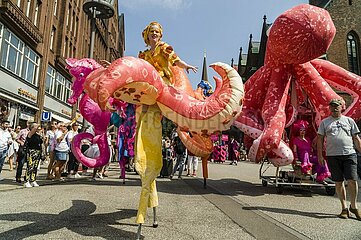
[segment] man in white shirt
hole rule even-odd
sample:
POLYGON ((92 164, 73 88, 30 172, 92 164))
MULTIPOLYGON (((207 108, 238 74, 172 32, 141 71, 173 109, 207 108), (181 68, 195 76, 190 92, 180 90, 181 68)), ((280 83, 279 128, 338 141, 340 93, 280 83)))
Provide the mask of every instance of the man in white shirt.
MULTIPOLYGON (((3 165, 5 160, 6 154, 10 145, 12 144, 12 139, 11 135, 8 131, 9 125, 9 121, 5 120, 3 120, 1 124, 0 131, 0 173, 1 175, 3 165)), ((0 181, 4 180, 3 179, 0 175, 0 181)))

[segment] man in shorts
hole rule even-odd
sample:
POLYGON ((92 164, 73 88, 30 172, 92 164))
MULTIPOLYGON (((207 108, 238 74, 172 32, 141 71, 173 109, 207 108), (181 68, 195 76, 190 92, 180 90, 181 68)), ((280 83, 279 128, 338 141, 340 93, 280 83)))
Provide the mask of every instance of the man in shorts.
POLYGON ((358 135, 360 131, 353 119, 342 115, 343 103, 341 99, 332 99, 329 104, 329 108, 332 115, 322 120, 318 129, 317 149, 318 157, 320 164, 324 165, 323 151, 324 141, 326 138, 326 153, 327 161, 331 174, 332 178, 335 182, 337 194, 342 206, 342 210, 338 217, 346 219, 350 217, 350 213, 352 213, 356 216, 357 220, 361 220, 361 211, 357 207, 358 184, 357 183, 357 157, 355 149, 356 148, 358 152, 361 152, 361 141, 358 135), (346 179, 350 196, 350 207, 347 209, 346 200, 346 189, 344 183, 346 179))

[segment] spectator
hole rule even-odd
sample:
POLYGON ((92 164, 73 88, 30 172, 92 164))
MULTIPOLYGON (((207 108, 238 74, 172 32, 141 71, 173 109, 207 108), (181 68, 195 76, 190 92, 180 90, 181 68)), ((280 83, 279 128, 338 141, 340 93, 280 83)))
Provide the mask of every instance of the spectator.
POLYGON ((63 122, 58 123, 58 129, 55 134, 56 143, 55 148, 55 163, 53 167, 53 170, 55 174, 55 179, 58 180, 63 180, 65 179, 61 178, 61 174, 64 169, 65 164, 68 156, 69 147, 67 141, 66 142, 67 132, 67 128, 63 122))
POLYGON ((47 179, 49 180, 54 178, 54 174, 52 170, 54 165, 55 160, 55 153, 54 151, 56 143, 55 134, 57 130, 57 122, 55 121, 51 121, 51 124, 49 128, 46 132, 45 137, 45 141, 46 151, 49 158, 48 168, 47 173, 47 179))
POLYGON ((173 170, 172 174, 170 176, 171 180, 177 170, 179 171, 178 178, 178 179, 182 179, 182 174, 184 166, 184 163, 187 156, 187 150, 178 135, 174 138, 173 146, 174 145, 176 156, 176 163, 173 170))
POLYGON ((25 161, 25 151, 24 146, 26 139, 27 136, 30 131, 29 127, 30 127, 31 122, 29 121, 27 121, 27 127, 21 130, 20 131, 16 138, 16 140, 19 145, 19 147, 17 157, 17 165, 16 178, 16 182, 21 183, 21 179, 23 166, 25 161))
POLYGON ((361 153, 361 141, 358 135, 360 131, 353 119, 342 115, 341 110, 342 112, 343 102, 339 99, 332 99, 329 104, 329 108, 332 115, 322 120, 319 127, 318 132, 317 148, 318 158, 321 165, 325 164, 323 156, 323 151, 324 141, 326 138, 326 156, 331 175, 336 184, 336 192, 341 204, 342 210, 338 217, 346 219, 350 217, 350 212, 356 215, 357 220, 361 220, 361 213, 357 206, 358 185, 357 182, 357 158, 355 148, 361 153), (349 208, 347 208, 346 201, 346 189, 344 183, 345 178, 347 180, 351 204, 349 208))
POLYGON ((16 129, 13 130, 13 129, 9 127, 9 132, 11 135, 12 139, 12 143, 9 147, 7 154, 7 156, 9 160, 9 165, 10 171, 13 171, 14 167, 14 163, 16 164, 14 161, 14 159, 16 159, 17 152, 19 147, 18 143, 16 142, 16 138, 18 134, 18 133, 21 129, 21 127, 19 126, 17 126, 16 129))
MULTIPOLYGON (((81 176, 78 174, 79 162, 75 157, 71 150, 71 148, 69 152, 68 171, 69 175, 67 176, 70 178, 78 178, 81 176)), ((69 147, 70 149, 72 141, 75 135, 78 134, 78 129, 79 125, 76 122, 71 125, 71 129, 68 133, 67 136, 67 140, 66 138, 69 147)))
POLYGON ((32 123, 30 126, 30 131, 27 136, 26 141, 26 151, 25 149, 27 167, 26 170, 24 187, 29 188, 33 187, 37 187, 39 186, 36 181, 37 173, 39 164, 41 160, 43 152, 46 149, 43 149, 43 138, 41 135, 42 128, 36 123, 32 123))
POLYGON ((0 131, 0 180, 1 182, 4 178, 1 177, 2 168, 5 160, 6 154, 10 145, 12 144, 12 139, 11 135, 8 131, 9 125, 9 121, 5 120, 3 120, 1 124, 0 131))

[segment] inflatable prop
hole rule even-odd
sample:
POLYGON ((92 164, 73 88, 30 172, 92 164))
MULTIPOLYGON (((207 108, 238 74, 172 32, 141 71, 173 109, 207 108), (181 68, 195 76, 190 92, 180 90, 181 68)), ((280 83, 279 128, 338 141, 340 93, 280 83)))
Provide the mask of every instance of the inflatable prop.
MULTIPOLYGON (((223 79, 215 78, 216 86, 215 93, 205 100, 199 100, 194 97, 194 93, 188 95, 187 85, 177 86, 169 86, 164 84, 160 76, 154 67, 144 60, 132 57, 124 57, 113 62, 106 68, 101 67, 88 59, 82 60, 68 60, 70 72, 75 78, 74 84, 83 86, 85 94, 83 98, 87 99, 91 98, 100 108, 97 113, 109 113, 106 118, 96 117, 101 124, 109 123, 110 111, 114 111, 113 100, 119 100, 138 105, 150 105, 149 108, 153 108, 157 104, 161 112, 160 113, 175 122, 183 131, 187 131, 193 135, 199 135, 198 139, 209 137, 211 133, 228 129, 240 113, 243 96, 243 86, 241 78, 235 70, 227 64, 217 63, 211 65, 223 79)), ((142 182, 142 192, 138 213, 144 216, 149 203, 150 191, 152 197, 156 196, 155 181, 142 182), (143 189, 148 189, 149 191, 143 193, 143 189)), ((149 179, 155 179, 160 169, 162 163, 155 165, 151 161, 143 162, 137 162, 139 169, 145 169, 140 174, 149 179), (151 164, 140 166, 138 164, 151 164)), ((97 121, 91 121, 90 116, 97 111, 84 112, 84 106, 80 103, 81 114, 98 129, 97 121)), ((176 67, 172 67, 173 74, 180 79, 187 79, 183 71, 176 67)), ((205 143, 198 145, 203 148, 210 153, 209 144, 205 143)), ((76 95, 74 90, 74 96, 79 96, 82 88, 78 88, 76 95)), ((82 159, 87 159, 78 152, 76 157, 82 159)), ((136 221, 140 223, 144 222, 144 218, 142 217, 136 221)), ((158 203, 154 198, 153 205, 158 203)), ((91 136, 85 135, 83 136, 91 139, 91 136)), ((197 153, 202 156, 201 150, 197 153)), ((155 121, 161 120, 156 117, 155 121)), ((139 107, 139 112, 143 108, 139 107)), ((149 128, 149 132, 154 130, 149 128)), ((143 146, 148 148, 153 146, 143 146)))
POLYGON ((276 19, 270 30, 266 50, 265 64, 245 83, 245 89, 246 95, 241 116, 236 120, 235 125, 254 140, 249 153, 250 159, 259 163, 266 155, 275 166, 289 165, 293 160, 292 151, 282 139, 285 126, 293 122, 294 117, 290 117, 289 123, 286 123, 287 101, 291 104, 292 115, 298 114, 293 111, 303 103, 308 101, 316 115, 315 120, 317 125, 325 117, 329 115, 328 103, 333 98, 341 99, 330 86, 350 94, 353 98, 350 106, 342 113, 357 120, 361 115, 360 103, 361 83, 361 78, 325 60, 315 59, 325 53, 331 43, 336 31, 330 16, 326 10, 306 4, 302 4, 283 13, 276 19), (291 91, 291 97, 287 96, 291 91), (290 92, 290 85, 293 86, 290 92))
MULTIPOLYGON (((88 95, 84 94, 79 103, 79 110, 83 117, 91 124, 92 124, 95 135, 85 132, 75 135, 72 142, 71 149, 75 157, 84 165, 93 168, 103 166, 109 162, 110 154, 107 138, 107 127, 109 123, 111 114, 109 111, 102 111, 99 107, 88 95), (92 144, 98 144, 100 155, 95 158, 91 158, 84 155, 81 151, 81 142, 85 139, 91 140, 92 144)), ((97 68, 103 68, 92 59, 84 59, 80 60, 72 59, 67 59, 67 67, 69 71, 74 77, 74 81, 72 87, 73 92, 68 101, 69 104, 75 104, 83 91, 82 87, 88 75, 97 68)))
MULTIPOLYGON (((81 78, 78 82, 77 86, 82 84, 85 93, 99 106, 102 111, 114 111, 113 103, 118 100, 143 106, 137 108, 136 118, 137 124, 135 165, 141 179, 142 187, 136 221, 139 225, 136 239, 140 239, 141 226, 144 220, 148 206, 154 209, 153 227, 157 227, 156 214, 156 206, 158 206, 158 199, 155 181, 162 167, 161 138, 161 116, 163 115, 177 124, 182 131, 187 131, 193 136, 197 134, 207 137, 214 132, 228 129, 240 113, 243 96, 243 86, 241 78, 235 70, 227 64, 217 63, 211 65, 223 79, 215 78, 217 87, 213 95, 205 99, 197 99, 191 89, 190 84, 181 84, 188 81, 183 69, 196 71, 198 69, 183 62, 173 51, 172 47, 159 40, 162 36, 162 29, 159 23, 153 22, 144 29, 142 34, 146 44, 151 48, 139 54, 140 58, 124 57, 116 60, 104 68, 91 65, 93 71, 88 75, 73 71, 81 77, 87 76, 85 82, 81 78)), ((77 93, 82 89, 78 88, 77 93)))

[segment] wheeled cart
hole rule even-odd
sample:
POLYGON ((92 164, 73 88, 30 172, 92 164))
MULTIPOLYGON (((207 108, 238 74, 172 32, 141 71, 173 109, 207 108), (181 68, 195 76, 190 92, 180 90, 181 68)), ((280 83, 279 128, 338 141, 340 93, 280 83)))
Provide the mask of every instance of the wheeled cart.
POLYGON ((265 187, 269 185, 275 185, 277 193, 282 194, 285 187, 289 187, 305 189, 316 188, 325 188, 326 194, 332 196, 335 194, 335 184, 332 182, 328 182, 327 184, 317 183, 315 179, 317 178, 314 175, 308 174, 307 175, 303 174, 299 171, 295 170, 293 166, 291 165, 286 166, 282 167, 276 167, 271 164, 267 159, 264 159, 261 164, 259 171, 259 177, 262 181, 262 185, 265 187), (271 174, 275 169, 275 175, 271 174))

